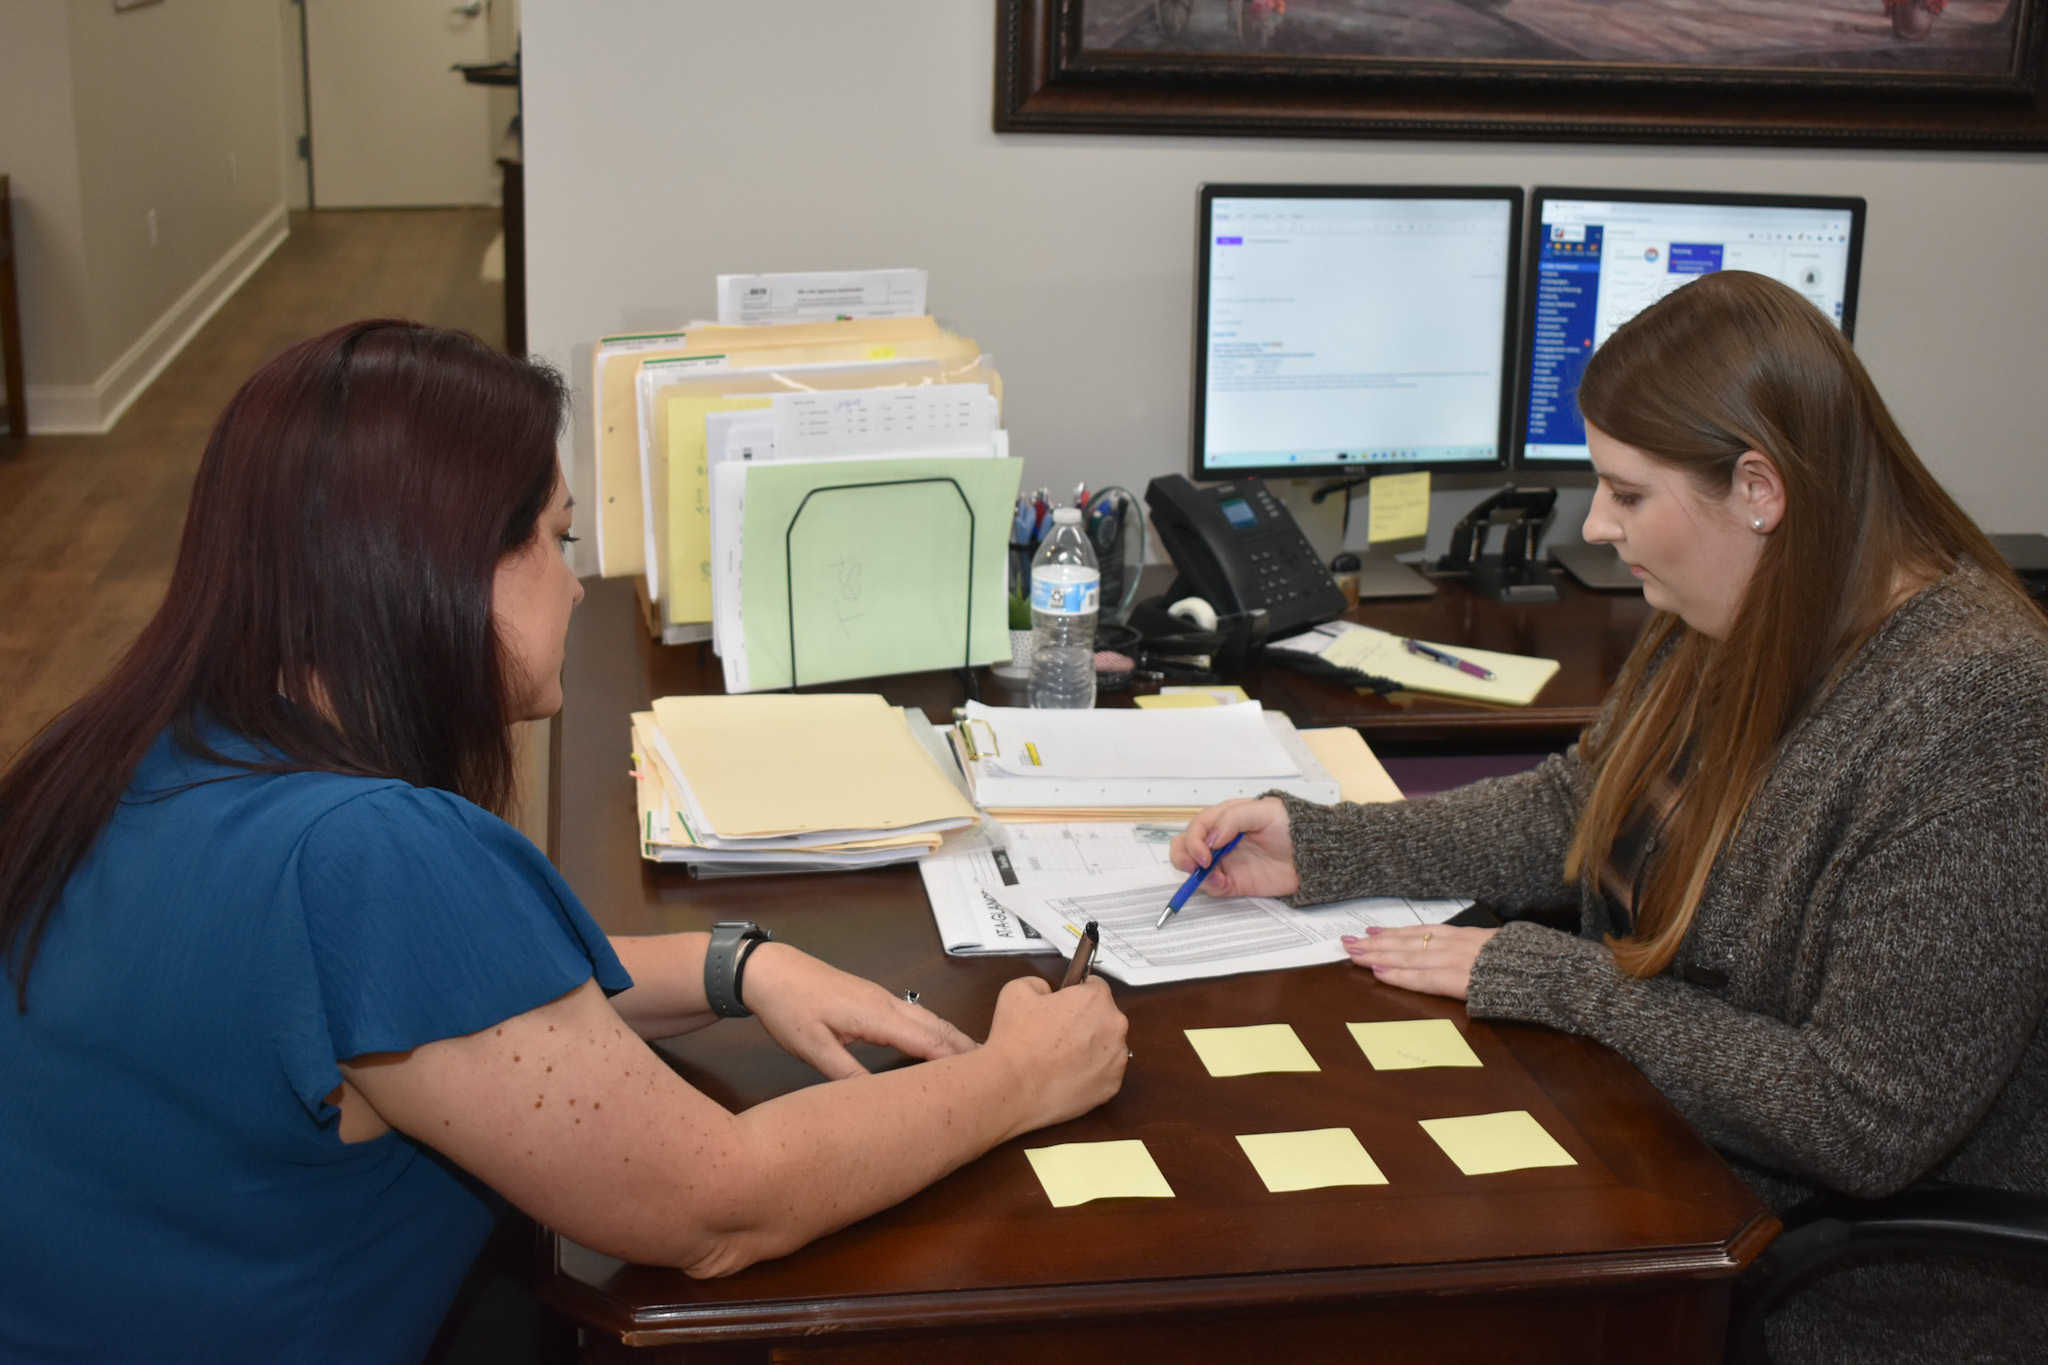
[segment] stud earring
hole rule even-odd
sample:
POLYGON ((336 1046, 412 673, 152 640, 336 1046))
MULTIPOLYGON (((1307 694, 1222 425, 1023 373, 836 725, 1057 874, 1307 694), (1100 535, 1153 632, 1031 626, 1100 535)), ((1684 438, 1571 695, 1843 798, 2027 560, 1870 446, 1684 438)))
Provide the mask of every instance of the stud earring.
POLYGON ((1765 531, 1765 522, 1763 518, 1757 517, 1752 520, 1752 527, 1756 532, 1761 533, 1765 531))

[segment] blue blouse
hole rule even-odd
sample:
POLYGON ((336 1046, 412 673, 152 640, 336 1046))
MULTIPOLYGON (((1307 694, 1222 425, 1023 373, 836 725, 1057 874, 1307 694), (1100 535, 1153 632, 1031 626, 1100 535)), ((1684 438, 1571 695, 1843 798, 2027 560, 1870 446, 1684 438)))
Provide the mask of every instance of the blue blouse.
MULTIPOLYGON (((401 1361, 421 1356, 491 1225, 495 1196, 456 1168, 397 1132, 354 1145, 338 1138, 338 1060, 469 1034, 556 999, 592 977, 609 993, 632 984, 605 938, 545 858, 519 832, 458 796, 399 783, 315 773, 254 775, 186 754, 166 734, 150 751, 102 837, 65 888, 30 977, 27 1014, 0 999, 0 1359, 11 1361, 401 1361)), ((225 754, 254 757, 247 743, 216 733, 208 737, 225 754)))

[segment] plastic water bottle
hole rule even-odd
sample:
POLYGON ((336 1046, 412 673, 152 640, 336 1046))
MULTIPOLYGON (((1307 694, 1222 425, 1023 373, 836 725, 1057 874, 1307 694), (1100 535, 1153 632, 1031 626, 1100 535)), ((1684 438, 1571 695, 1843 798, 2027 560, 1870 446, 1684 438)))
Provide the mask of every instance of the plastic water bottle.
POLYGON ((1040 545, 1031 567, 1031 601, 1034 634, 1028 695, 1031 707, 1082 709, 1092 708, 1095 699, 1094 638, 1100 599, 1100 574, 1095 554, 1081 526, 1081 514, 1078 508, 1056 508, 1053 528, 1040 545))

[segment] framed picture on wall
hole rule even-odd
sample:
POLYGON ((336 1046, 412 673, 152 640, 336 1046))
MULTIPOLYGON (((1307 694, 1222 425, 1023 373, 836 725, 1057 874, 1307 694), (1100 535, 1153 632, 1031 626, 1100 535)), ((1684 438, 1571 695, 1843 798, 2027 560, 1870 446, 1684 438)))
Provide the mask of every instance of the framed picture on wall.
POLYGON ((2048 0, 998 0, 995 128, 999 131, 1497 139, 2019 150, 2048 150, 2048 104, 2042 83, 2048 0))

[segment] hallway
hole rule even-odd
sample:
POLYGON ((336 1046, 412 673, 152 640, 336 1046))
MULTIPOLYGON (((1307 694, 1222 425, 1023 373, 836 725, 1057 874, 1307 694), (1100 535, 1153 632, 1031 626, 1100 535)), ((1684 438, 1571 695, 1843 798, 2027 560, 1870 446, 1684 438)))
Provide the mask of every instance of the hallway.
POLYGON ((502 285, 480 281, 478 266, 500 223, 495 209, 294 213, 289 238, 203 328, 106 435, 32 437, 23 442, 0 441, 0 765, 106 672, 153 612, 169 579, 193 479, 211 424, 241 381, 266 358, 293 342, 357 317, 396 316, 467 329, 494 345, 503 342, 502 285))

